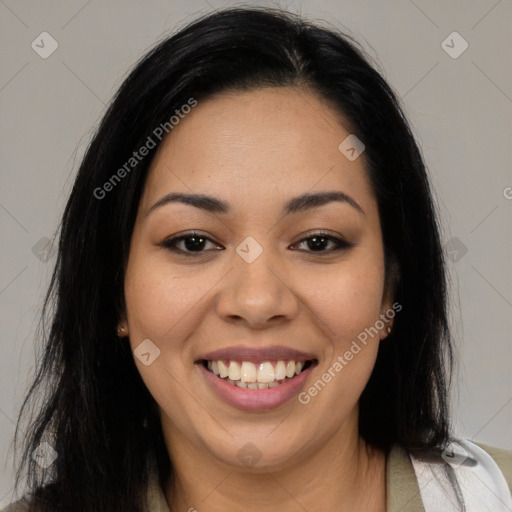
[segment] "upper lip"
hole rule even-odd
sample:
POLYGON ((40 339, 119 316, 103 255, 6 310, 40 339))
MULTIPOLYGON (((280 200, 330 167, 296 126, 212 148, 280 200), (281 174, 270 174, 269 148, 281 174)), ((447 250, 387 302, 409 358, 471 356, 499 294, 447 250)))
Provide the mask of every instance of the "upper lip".
POLYGON ((305 361, 315 359, 315 355, 284 346, 253 347, 246 345, 238 345, 215 350, 207 353, 199 357, 197 361, 210 360, 223 360, 246 361, 256 363, 267 361, 287 360, 300 361, 305 361))

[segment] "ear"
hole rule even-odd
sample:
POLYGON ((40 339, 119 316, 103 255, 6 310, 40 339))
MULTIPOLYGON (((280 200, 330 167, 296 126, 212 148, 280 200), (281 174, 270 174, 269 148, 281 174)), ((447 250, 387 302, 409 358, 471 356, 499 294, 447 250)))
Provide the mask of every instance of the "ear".
POLYGON ((395 313, 403 308, 401 306, 395 303, 396 290, 397 290, 400 278, 400 268, 396 256, 392 253, 390 253, 386 270, 385 282, 381 304, 381 319, 385 325, 380 331, 380 339, 382 340, 388 337, 393 327, 395 313))
POLYGON ((118 318, 119 318, 117 323, 116 332, 117 336, 122 338, 128 335, 128 325, 125 312, 122 312, 118 314, 118 318))
MULTIPOLYGON (((123 292, 119 292, 119 296, 116 299, 117 318, 116 331, 117 336, 123 337, 128 335, 128 325, 126 311, 126 307, 124 293, 124 287, 121 287, 122 291, 123 292)), ((115 275, 114 280, 116 287, 120 287, 121 282, 123 273, 119 267, 115 275)))

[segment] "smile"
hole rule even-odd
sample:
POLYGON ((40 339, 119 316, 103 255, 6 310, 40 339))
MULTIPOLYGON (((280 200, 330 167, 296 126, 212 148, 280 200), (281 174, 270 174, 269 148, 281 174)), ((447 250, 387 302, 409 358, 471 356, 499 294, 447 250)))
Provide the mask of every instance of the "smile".
POLYGON ((248 412, 260 412, 273 410, 293 400, 304 387, 308 378, 318 365, 319 360, 317 354, 301 351, 287 346, 258 346, 242 344, 226 346, 200 355, 194 362, 203 382, 210 388, 214 395, 230 406, 248 412))
POLYGON ((257 363, 249 361, 220 360, 213 360, 203 361, 204 366, 212 373, 229 384, 240 388, 252 390, 262 390, 277 387, 293 379, 307 369, 314 362, 313 360, 303 361, 286 360, 268 361, 257 363))

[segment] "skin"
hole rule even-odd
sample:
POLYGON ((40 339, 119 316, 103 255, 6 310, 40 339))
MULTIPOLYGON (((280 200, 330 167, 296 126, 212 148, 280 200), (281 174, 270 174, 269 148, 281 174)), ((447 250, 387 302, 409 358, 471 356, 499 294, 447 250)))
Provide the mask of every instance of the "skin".
MULTIPOLYGON (((135 223, 125 279, 126 310, 120 321, 134 351, 144 339, 150 339, 162 352, 148 367, 135 358, 140 375, 158 404, 167 448, 176 473, 164 490, 172 512, 192 509, 213 511, 239 510, 242 505, 245 511, 363 510, 371 512, 385 511, 385 454, 368 447, 358 434, 358 401, 373 369, 380 341, 387 336, 387 324, 306 406, 295 399, 271 411, 243 412, 221 401, 207 383, 195 361, 207 351, 242 344, 253 346, 283 345, 314 354, 319 361, 302 390, 306 390, 331 367, 338 356, 344 354, 360 332, 371 326, 392 306, 392 295, 385 285, 383 241, 376 199, 364 167, 364 155, 350 162, 337 148, 350 132, 339 113, 308 89, 282 87, 221 94, 199 103, 164 140, 151 165, 135 223), (319 191, 341 191, 353 198, 365 213, 346 203, 334 202, 283 218, 279 211, 289 198, 319 191), (168 192, 198 193, 210 195, 230 203, 230 214, 208 213, 188 204, 172 203, 147 211, 168 192), (199 256, 174 253, 162 245, 163 241, 194 229, 209 238, 199 256), (321 229, 354 245, 334 252, 332 241, 316 252, 306 239, 321 229), (262 246, 263 253, 250 265, 237 254, 236 247, 249 235, 262 246), (256 446, 261 459, 253 467, 246 467, 236 455, 249 441, 256 446)), ((177 246, 187 252, 183 241, 177 246)))

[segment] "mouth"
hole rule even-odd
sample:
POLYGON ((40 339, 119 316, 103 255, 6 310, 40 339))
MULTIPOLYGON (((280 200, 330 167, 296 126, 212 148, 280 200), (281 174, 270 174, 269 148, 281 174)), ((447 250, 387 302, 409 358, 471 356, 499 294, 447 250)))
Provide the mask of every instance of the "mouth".
POLYGON ((273 410, 293 400, 305 385, 318 363, 316 354, 302 352, 285 346, 274 346, 256 347, 248 345, 237 345, 228 347, 203 354, 195 362, 202 379, 217 397, 232 407, 248 412, 261 412, 273 410))
POLYGON ((199 361, 204 367, 208 371, 229 384, 243 389, 254 390, 264 390, 281 386, 286 383, 293 380, 311 367, 319 363, 315 358, 306 360, 296 360, 290 359, 268 360, 259 362, 247 361, 243 360, 241 361, 226 359, 212 359, 208 360, 204 359, 199 361))

